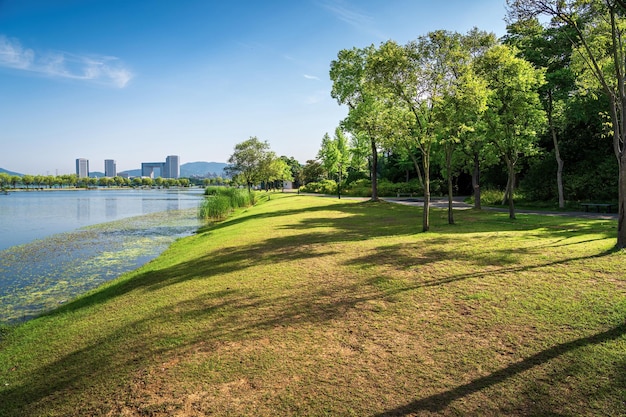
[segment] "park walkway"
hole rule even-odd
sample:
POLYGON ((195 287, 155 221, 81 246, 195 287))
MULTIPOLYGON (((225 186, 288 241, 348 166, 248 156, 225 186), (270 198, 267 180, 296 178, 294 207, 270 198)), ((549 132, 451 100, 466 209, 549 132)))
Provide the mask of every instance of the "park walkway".
MULTIPOLYGON (((532 214, 556 216, 564 216, 597 219, 602 219, 617 220, 618 213, 605 213, 578 211, 528 210, 515 208, 516 214, 532 214)), ((407 205, 419 206, 423 206, 423 199, 419 198, 398 198, 392 197, 390 198, 383 198, 384 201, 407 205)), ((473 208, 473 205, 466 203, 465 200, 468 197, 460 196, 458 197, 453 197, 453 210, 463 210, 473 208)), ((448 209, 448 201, 447 197, 441 198, 431 198, 430 206, 435 208, 448 209)), ((495 211, 508 212, 508 208, 501 208, 483 206, 482 210, 491 210, 495 211)))

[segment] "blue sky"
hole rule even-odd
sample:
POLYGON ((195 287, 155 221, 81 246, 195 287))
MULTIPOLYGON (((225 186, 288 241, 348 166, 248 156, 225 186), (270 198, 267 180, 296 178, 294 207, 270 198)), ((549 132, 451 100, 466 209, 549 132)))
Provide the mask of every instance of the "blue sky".
POLYGON ((157 0, 0 0, 0 167, 21 173, 58 175, 75 172, 75 158, 89 158, 91 171, 104 171, 104 159, 116 159, 118 171, 140 168, 141 162, 164 162, 166 155, 179 155, 182 163, 200 161, 226 162, 236 144, 254 136, 268 142, 275 154, 293 156, 302 163, 315 158, 325 132, 332 134, 348 110, 330 97, 329 67, 339 50, 378 44, 391 39, 403 44, 433 30, 444 29, 464 33, 475 26, 502 36, 505 32, 505 0, 445 1, 411 0, 274 0, 263 1, 157 0))

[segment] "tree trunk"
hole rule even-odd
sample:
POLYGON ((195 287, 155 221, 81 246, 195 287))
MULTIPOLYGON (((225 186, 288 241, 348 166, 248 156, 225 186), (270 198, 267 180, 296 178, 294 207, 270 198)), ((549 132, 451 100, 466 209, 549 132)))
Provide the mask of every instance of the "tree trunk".
MULTIPOLYGON (((501 203, 501 205, 505 205, 511 198, 510 199, 509 191, 511 186, 510 181, 510 171, 507 176, 507 182, 501 203)), ((508 169, 508 161, 507 163, 507 171, 508 169)))
POLYGON ((472 183, 474 194, 474 208, 481 210, 481 200, 480 177, 480 162, 478 153, 474 153, 474 167, 472 175, 472 183))
POLYGON ((626 248, 626 201, 625 203, 626 195, 626 152, 621 152, 619 160, 619 180, 618 201, 618 216, 617 239, 616 247, 620 249, 626 248))
POLYGON ((507 186, 507 190, 504 196, 508 196, 509 218, 513 220, 516 218, 513 197, 514 188, 515 180, 515 166, 513 162, 510 158, 507 158, 508 177, 507 186))
POLYGON ((552 137, 553 142, 555 151, 555 156, 557 164, 557 184, 558 194, 559 208, 564 208, 565 206, 564 192, 562 178, 562 174, 564 163, 560 155, 560 152, 556 130, 553 119, 553 114, 552 93, 553 92, 549 91, 548 96, 548 111, 547 113, 549 126, 552 137))
POLYGON ((419 164, 416 157, 410 151, 409 154, 411 159, 412 159, 420 184, 424 187, 424 182, 419 164))
POLYGON ((430 186, 429 163, 429 157, 425 154, 421 156, 423 156, 424 182, 424 195, 423 218, 423 232, 429 231, 429 217, 430 195, 430 186))
POLYGON ((451 166, 452 150, 450 149, 446 149, 446 168, 447 172, 448 194, 448 224, 454 224, 453 207, 453 186, 451 170, 451 166))
POLYGON ((378 195, 377 182, 377 169, 378 161, 377 148, 375 140, 370 138, 372 157, 371 179, 372 187, 372 194, 371 201, 379 201, 378 195))

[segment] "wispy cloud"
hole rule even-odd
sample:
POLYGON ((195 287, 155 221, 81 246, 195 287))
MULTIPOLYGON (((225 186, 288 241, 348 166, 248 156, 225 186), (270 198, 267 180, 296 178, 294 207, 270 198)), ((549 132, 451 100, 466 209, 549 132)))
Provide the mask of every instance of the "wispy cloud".
POLYGON ((304 78, 311 80, 320 80, 320 78, 316 76, 305 74, 303 74, 304 78))
POLYGON ((381 39, 387 39, 388 37, 376 29, 375 18, 371 15, 358 9, 345 0, 320 0, 318 4, 323 8, 329 11, 333 16, 360 31, 368 33, 381 39))
POLYGON ((372 23, 374 19, 370 16, 351 7, 345 1, 339 0, 325 0, 320 3, 322 7, 328 10, 339 19, 353 26, 361 28, 372 23))
POLYGON ((107 56, 93 56, 79 55, 63 52, 49 52, 45 54, 38 54, 31 49, 23 48, 19 40, 0 35, 0 67, 10 68, 56 78, 80 80, 122 88, 128 84, 134 75, 118 58, 107 56))

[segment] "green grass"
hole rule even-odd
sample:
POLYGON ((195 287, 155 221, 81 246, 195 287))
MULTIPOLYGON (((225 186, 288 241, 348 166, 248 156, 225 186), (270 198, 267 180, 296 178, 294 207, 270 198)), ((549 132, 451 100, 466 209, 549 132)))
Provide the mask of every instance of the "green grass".
POLYGON ((512 222, 506 213, 467 211, 455 212, 456 225, 448 225, 445 211, 432 210, 430 233, 421 233, 421 212, 417 207, 293 195, 273 194, 268 202, 247 209, 188 238, 177 241, 160 258, 40 318, 0 332, 0 416, 130 415, 137 416, 255 415, 358 416, 436 415, 626 415, 626 305, 623 251, 613 251, 616 222, 521 214, 512 222))

